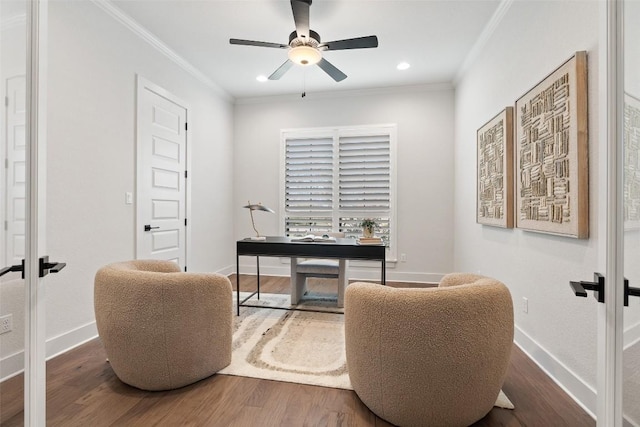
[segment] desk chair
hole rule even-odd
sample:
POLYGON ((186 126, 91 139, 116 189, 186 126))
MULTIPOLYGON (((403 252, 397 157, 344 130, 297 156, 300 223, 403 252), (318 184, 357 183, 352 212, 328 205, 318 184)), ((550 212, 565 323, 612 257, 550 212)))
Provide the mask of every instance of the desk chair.
MULTIPOLYGON (((299 262, 297 258, 291 258, 291 305, 297 305, 306 291, 306 282, 309 277, 338 279, 338 287, 337 294, 338 296, 337 307, 344 307, 344 292, 347 285, 347 277, 346 273, 347 265, 347 260, 342 259, 338 260, 328 259, 307 259, 299 262)), ((340 238, 345 238, 345 232, 335 232, 331 233, 325 233, 331 237, 340 238)))

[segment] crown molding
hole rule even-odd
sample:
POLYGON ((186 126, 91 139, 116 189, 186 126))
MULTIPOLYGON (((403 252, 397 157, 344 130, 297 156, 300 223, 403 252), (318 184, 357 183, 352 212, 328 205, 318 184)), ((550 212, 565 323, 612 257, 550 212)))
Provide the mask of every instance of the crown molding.
POLYGON ((454 86, 458 84, 470 67, 477 59, 509 9, 515 0, 502 0, 496 10, 467 55, 461 66, 458 70, 453 80, 454 86))
POLYGON ((194 66, 175 52, 157 37, 128 15, 108 0, 90 0, 97 6, 113 18, 135 34, 173 62, 211 89, 217 94, 226 100, 232 102, 233 97, 194 66))
MULTIPOLYGON (((432 83, 434 84, 415 85, 395 86, 365 89, 313 92, 307 92, 304 99, 323 99, 383 95, 405 93, 422 93, 453 90, 453 85, 450 83, 432 83)), ((270 103, 279 102, 301 101, 301 97, 299 93, 294 94, 278 95, 271 95, 256 97, 235 98, 235 105, 270 103)))

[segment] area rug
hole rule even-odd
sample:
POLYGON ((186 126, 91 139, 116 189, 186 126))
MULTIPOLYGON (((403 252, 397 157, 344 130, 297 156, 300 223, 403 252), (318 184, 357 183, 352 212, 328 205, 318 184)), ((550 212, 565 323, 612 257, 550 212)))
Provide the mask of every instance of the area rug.
MULTIPOLYGON (((303 311, 290 311, 265 307, 275 307, 286 308, 290 307, 290 296, 283 294, 266 294, 262 293, 259 302, 255 297, 247 302, 259 307, 241 307, 240 316, 234 316, 233 352, 231 364, 218 373, 223 374, 241 376, 353 390, 347 372, 344 339, 344 315, 330 311, 341 311, 336 306, 336 300, 319 295, 306 295, 299 307, 303 311), (317 308, 319 312, 311 311, 317 308)), ((495 405, 502 408, 513 409, 513 405, 501 390, 495 405)))

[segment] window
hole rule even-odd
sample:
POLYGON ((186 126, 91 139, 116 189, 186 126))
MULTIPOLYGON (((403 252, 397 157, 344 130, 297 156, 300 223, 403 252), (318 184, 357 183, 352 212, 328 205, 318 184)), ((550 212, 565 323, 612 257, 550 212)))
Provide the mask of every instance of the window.
POLYGON ((361 127, 287 130, 282 132, 283 162, 281 207, 285 215, 283 226, 284 235, 298 236, 310 233, 321 234, 331 231, 345 232, 347 237, 355 238, 362 233, 360 223, 365 218, 374 218, 378 225, 376 233, 381 236, 387 246, 389 259, 395 259, 395 169, 394 165, 396 125, 362 126, 361 127))

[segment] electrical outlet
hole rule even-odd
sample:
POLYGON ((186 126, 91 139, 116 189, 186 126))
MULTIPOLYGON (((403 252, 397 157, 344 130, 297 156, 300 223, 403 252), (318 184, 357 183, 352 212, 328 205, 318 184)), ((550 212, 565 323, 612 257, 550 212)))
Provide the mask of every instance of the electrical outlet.
POLYGON ((12 329, 12 314, 7 314, 9 315, 1 316, 0 319, 0 334, 9 333, 12 329))
POLYGON ((522 305, 522 310, 524 313, 528 313, 528 298, 524 297, 523 296, 522 305))
POLYGON ((400 257, 400 261, 402 262, 406 262, 407 260, 406 255, 405 253, 401 253, 400 257))

